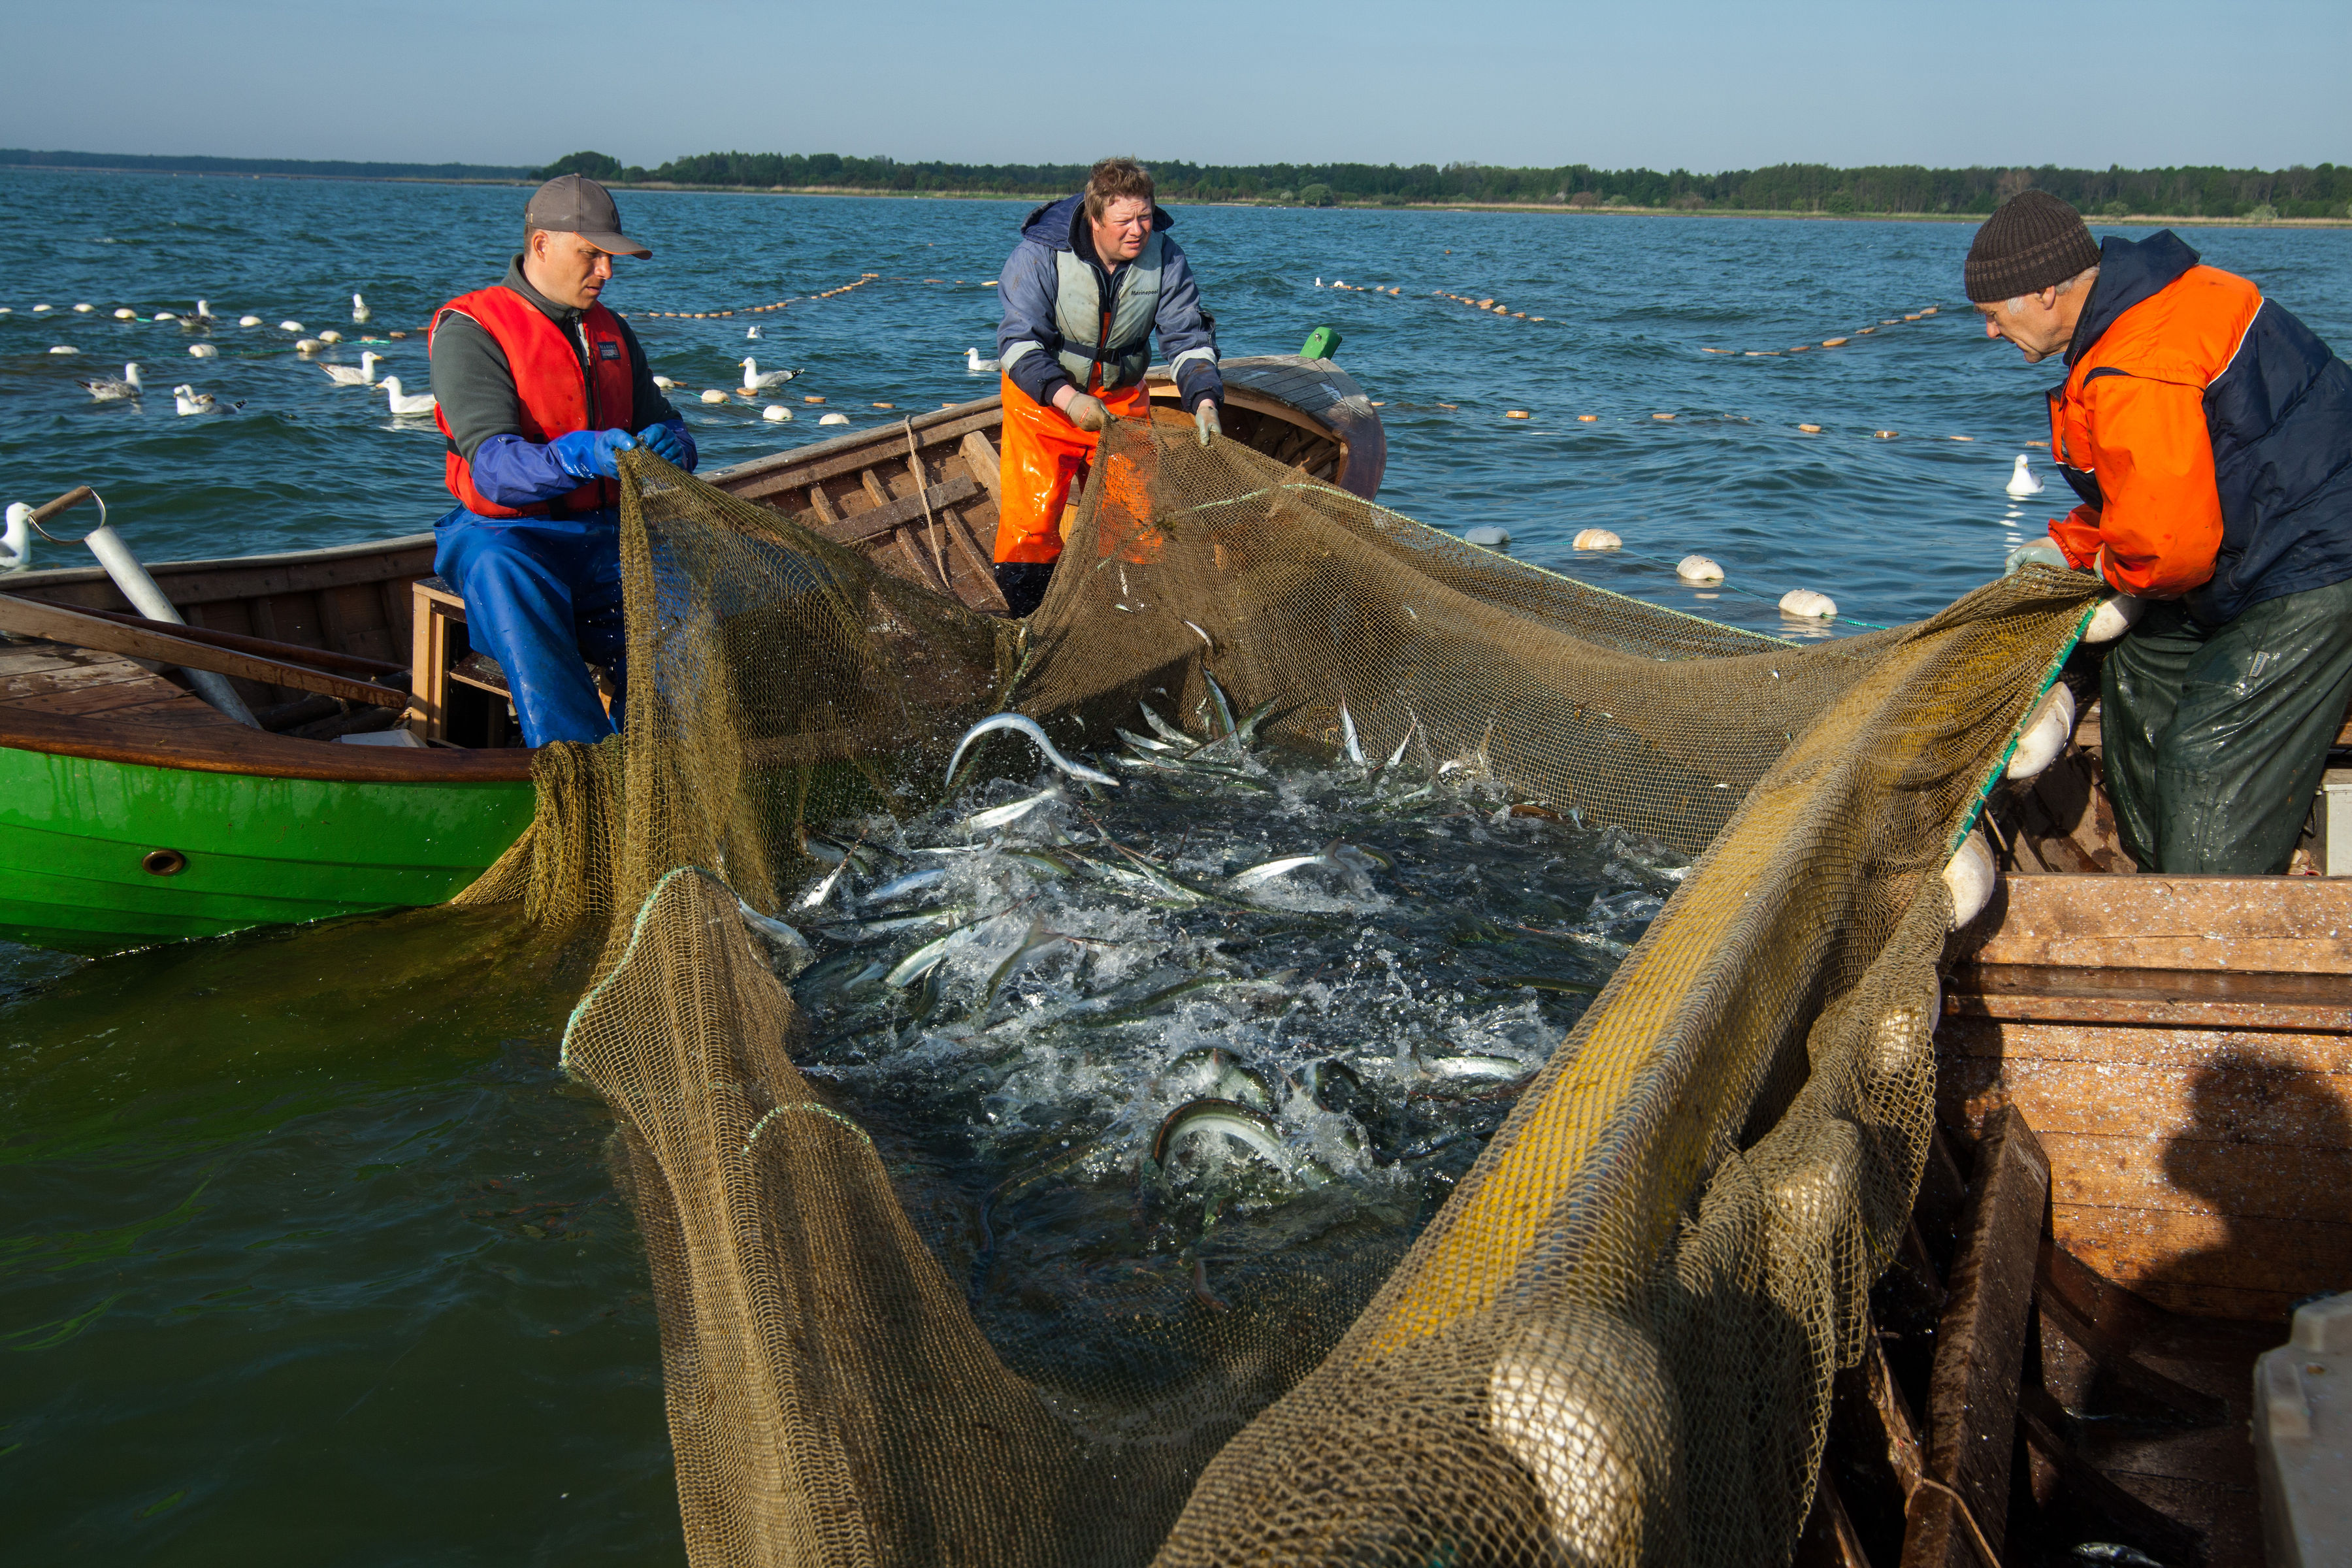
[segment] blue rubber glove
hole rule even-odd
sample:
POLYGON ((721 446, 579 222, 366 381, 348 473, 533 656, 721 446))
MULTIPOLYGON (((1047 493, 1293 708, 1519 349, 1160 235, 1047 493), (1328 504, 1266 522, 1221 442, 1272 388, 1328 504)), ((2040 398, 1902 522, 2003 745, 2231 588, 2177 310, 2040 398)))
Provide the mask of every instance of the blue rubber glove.
POLYGON ((666 422, 652 424, 636 434, 637 444, 673 466, 687 467, 689 449, 682 430, 679 426, 666 422))
POLYGON ((2014 575, 2030 564, 2042 564, 2063 571, 2072 569, 2065 556, 2053 541, 2046 537, 2020 547, 2009 554, 2005 561, 2003 575, 2014 575))
POLYGON ((616 453, 635 447, 637 438, 624 429, 571 432, 547 444, 567 474, 579 479, 617 478, 616 453))

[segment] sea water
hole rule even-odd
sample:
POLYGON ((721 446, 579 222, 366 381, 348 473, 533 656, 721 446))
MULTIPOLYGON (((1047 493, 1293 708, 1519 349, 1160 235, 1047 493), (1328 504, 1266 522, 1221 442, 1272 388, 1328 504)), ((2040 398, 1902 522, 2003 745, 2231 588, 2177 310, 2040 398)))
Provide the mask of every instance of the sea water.
MULTIPOLYGON (((450 1563, 681 1558, 643 1253, 603 1164, 609 1121, 554 1066, 581 961, 496 914, 444 910, 176 945, 93 963, 0 949, 0 1556, 216 1563, 450 1563)), ((1848 619, 1893 623, 1929 614, 1986 577, 2065 500, 2012 503, 2001 489, 2057 374, 1984 340, 1957 286, 1967 226, 1181 207, 1175 214, 1228 353, 1290 352, 1324 323, 1390 429, 1384 502, 1450 531, 1498 523, 1518 555, 1659 604, 1791 636, 1773 604, 1790 586, 1829 592, 1848 619), (1670 563, 1695 551, 1726 566, 1720 589, 1679 584, 1670 563), (1568 541, 1592 525, 1622 534, 1625 553, 1578 556, 1568 541)), ((1167 910, 1004 857, 956 868, 961 902, 1030 900, 942 968, 936 997, 853 984, 876 960, 819 931, 826 964, 802 976, 814 1075, 879 1122, 908 1100, 960 1105, 908 1193, 918 1225, 1004 1331, 1009 1270, 1104 1266, 1077 1223, 1126 1194, 1178 1094, 1261 1083, 1282 1136, 1362 1203, 1414 1216, 1438 1199, 1507 1100, 1427 1093, 1445 1055, 1537 1061, 1581 994, 1505 982, 1599 978, 1671 889, 1672 859, 1470 795, 1388 812, 1329 771, 1122 804, 1099 828, 1201 885, 1350 836, 1395 864, 1313 872, 1233 905, 1167 910), (1332 1056, 1349 1058, 1366 1098, 1333 1111, 1313 1091, 1332 1056), (1078 941, 1045 946, 982 996, 1034 921, 1078 941), (1214 1038, 1241 1046, 1228 1063, 1186 1054, 1214 1038), (1163 997, 1178 972, 1220 983, 1163 997)), ((300 548, 421 531, 444 509, 439 434, 295 355, 282 319, 346 338, 318 359, 352 363, 366 335, 413 391, 429 381, 418 329, 441 300, 496 280, 517 241, 522 192, 507 188, 0 172, 0 499, 37 501, 87 481, 151 560, 300 548), (138 404, 95 404, 73 383, 137 359, 151 390, 138 404), (243 409, 182 419, 167 392, 184 379, 243 409), (203 297, 217 319, 205 334, 146 319, 203 297)), ((625 262, 609 302, 632 313, 788 305, 754 317, 635 321, 713 464, 814 438, 822 411, 866 428, 993 390, 962 352, 993 353, 994 275, 1030 204, 641 193, 620 200, 655 259, 625 262), (748 354, 803 375, 759 401, 704 405, 748 354)), ((1324 1215, 1239 1145, 1205 1132, 1182 1141, 1146 1231, 1115 1237, 1145 1268, 1195 1262, 1213 1295, 1260 1246, 1324 1215)), ((2202 228, 2186 237, 2341 343, 2352 341, 2352 233, 2202 228)), ((1098 828, 1066 812, 1006 837, 1013 847, 1051 824, 1075 841, 1098 828)), ((965 809, 1044 782, 1016 769, 965 809)), ((902 829, 908 856, 941 824, 902 829)))

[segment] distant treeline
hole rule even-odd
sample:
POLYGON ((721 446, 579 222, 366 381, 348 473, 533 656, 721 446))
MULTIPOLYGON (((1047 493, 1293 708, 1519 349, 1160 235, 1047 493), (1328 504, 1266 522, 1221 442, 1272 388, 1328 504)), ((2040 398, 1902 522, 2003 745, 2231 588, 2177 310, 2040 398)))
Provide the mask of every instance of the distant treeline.
MULTIPOLYGON (((2219 217, 2341 217, 2352 215, 2352 165, 2270 171, 2192 167, 2148 170, 2034 168, 1834 167, 1797 163, 1708 174, 1642 169, 1517 168, 1469 163, 1406 166, 1355 164, 1225 166, 1149 161, 1163 199, 1329 205, 1463 203, 1892 215, 1985 214, 2028 185, 2050 191, 2091 215, 2155 214, 2219 217)), ((714 153, 674 160, 653 169, 625 165, 605 154, 583 151, 537 172, 542 177, 576 171, 615 183, 765 188, 822 187, 901 193, 948 192, 1047 195, 1075 191, 1085 183, 1086 164, 971 164, 812 154, 714 153)))
POLYGON ((0 149, 0 165, 171 173, 331 178, 516 181, 530 178, 532 171, 526 166, 493 166, 454 163, 433 164, 330 161, 244 159, 196 156, 159 156, 11 149, 0 149))

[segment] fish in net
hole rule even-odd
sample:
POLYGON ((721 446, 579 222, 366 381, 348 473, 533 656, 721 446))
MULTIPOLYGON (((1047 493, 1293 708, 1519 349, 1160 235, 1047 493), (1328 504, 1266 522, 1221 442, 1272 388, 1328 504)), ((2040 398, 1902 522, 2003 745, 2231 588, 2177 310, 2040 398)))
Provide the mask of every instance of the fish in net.
POLYGON ((564 1064, 605 1097, 654 1274, 686 1545, 697 1563, 1689 1563, 1785 1560, 1811 1500, 1832 1372, 1860 1353, 1867 1292, 1908 1215, 1928 1135, 1939 957, 1952 910, 1941 872, 2014 736, 2091 608, 2088 584, 2039 572, 1992 584, 1920 625, 1801 648, 1644 605, 1482 551, 1230 443, 1130 421, 1108 432, 1051 590, 1026 624, 985 617, 889 575, 788 519, 633 452, 621 459, 632 690, 625 733, 594 748, 543 747, 534 826, 467 898, 517 900, 602 942, 596 978, 566 1029, 564 1064), (1548 1055, 1442 1205, 1359 1217, 1341 1246, 1263 1249, 1208 1301, 1181 1270, 1147 1270, 1090 1298, 1059 1356, 1007 1339, 955 1271, 906 1128, 865 1116, 822 1071, 760 922, 785 919, 840 825, 915 822, 945 800, 944 765, 975 720, 1007 708, 1034 719, 1063 752, 1101 757, 1142 716, 1248 712, 1269 752, 1400 770, 1697 857, 1645 932, 1548 1055))

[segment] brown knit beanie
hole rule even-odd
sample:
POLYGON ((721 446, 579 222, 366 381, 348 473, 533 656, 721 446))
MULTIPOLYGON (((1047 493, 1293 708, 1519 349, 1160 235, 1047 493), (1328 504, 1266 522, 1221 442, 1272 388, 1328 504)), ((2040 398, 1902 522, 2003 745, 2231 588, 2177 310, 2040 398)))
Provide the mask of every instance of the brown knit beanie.
POLYGON ((2073 278, 2100 263, 2100 251, 2079 214, 2066 201, 2031 188, 2001 205, 1979 229, 1964 266, 1964 290, 1971 302, 1989 303, 2033 293, 2073 278))

